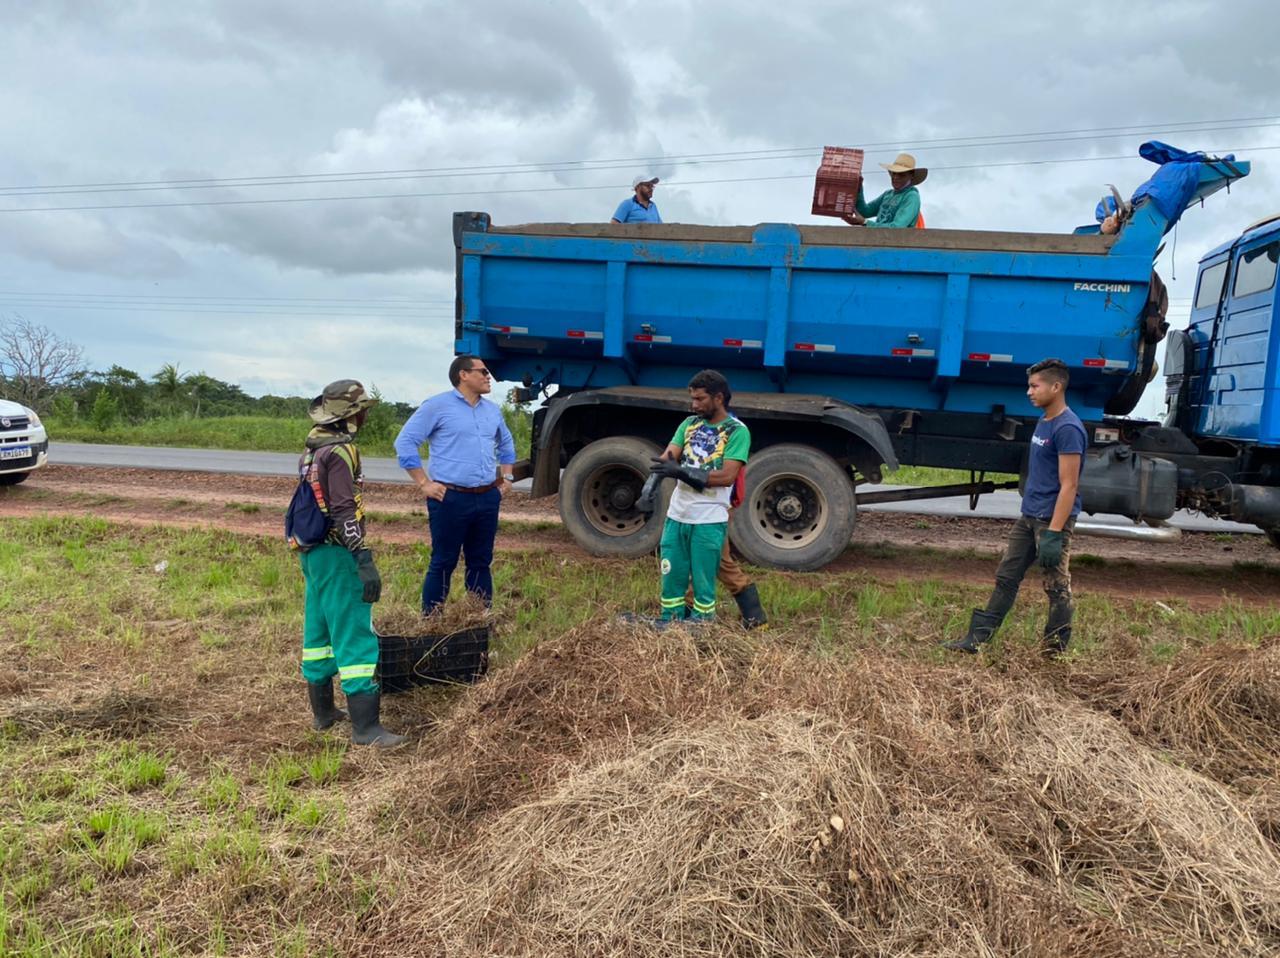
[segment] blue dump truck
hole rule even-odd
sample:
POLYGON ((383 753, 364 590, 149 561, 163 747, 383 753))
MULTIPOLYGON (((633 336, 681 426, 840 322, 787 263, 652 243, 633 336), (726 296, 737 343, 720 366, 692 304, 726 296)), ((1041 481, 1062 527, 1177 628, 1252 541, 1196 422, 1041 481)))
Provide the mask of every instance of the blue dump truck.
POLYGON ((734 388, 732 410, 751 427, 753 444, 742 503, 730 520, 731 542, 750 562, 788 569, 818 569, 848 546, 859 503, 980 494, 1015 484, 988 481, 985 473, 1022 474, 1037 413, 1026 398, 1026 367, 1047 356, 1062 358, 1071 368, 1069 403, 1087 424, 1091 441, 1082 486, 1084 510, 1157 523, 1182 507, 1258 525, 1280 546, 1280 336, 1273 336, 1280 218, 1256 225, 1202 259, 1189 330, 1169 334, 1165 375, 1168 416, 1161 422, 1127 418, 1156 374, 1167 298, 1152 268, 1163 238, 1185 208, 1249 173, 1249 163, 1155 146, 1156 175, 1128 201, 1110 200, 1111 233, 1090 225, 1071 234, 881 229, 774 224, 738 227, 642 224, 546 224, 497 227, 484 212, 454 216, 457 274, 456 350, 479 355, 501 380, 520 382, 520 400, 546 399, 536 411, 530 462, 535 497, 559 492, 560 515, 576 540, 595 555, 639 556, 656 548, 664 509, 649 517, 634 507, 650 464, 687 410, 686 381, 702 367, 722 370, 734 388), (868 491, 903 463, 970 471, 970 482, 941 487, 868 491))

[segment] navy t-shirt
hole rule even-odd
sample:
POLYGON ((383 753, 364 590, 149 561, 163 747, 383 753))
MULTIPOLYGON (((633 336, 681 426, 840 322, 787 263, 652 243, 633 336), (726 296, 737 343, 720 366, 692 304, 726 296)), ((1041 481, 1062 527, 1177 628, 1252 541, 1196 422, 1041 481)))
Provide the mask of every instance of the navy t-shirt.
MULTIPOLYGON (((1028 472, 1022 503, 1022 515, 1048 521, 1052 516, 1060 489, 1058 456, 1064 454, 1080 454, 1082 473, 1084 464, 1084 454, 1087 447, 1087 434, 1079 417, 1068 408, 1052 420, 1040 419, 1031 440, 1028 472)), ((1071 513, 1073 517, 1080 513, 1081 501, 1078 492, 1071 513)))

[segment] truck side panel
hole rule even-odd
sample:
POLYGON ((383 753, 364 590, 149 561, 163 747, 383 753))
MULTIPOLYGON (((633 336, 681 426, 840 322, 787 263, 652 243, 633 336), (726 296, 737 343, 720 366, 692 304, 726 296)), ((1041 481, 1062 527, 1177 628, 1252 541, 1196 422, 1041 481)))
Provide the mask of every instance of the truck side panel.
POLYGON ((679 387, 697 368, 724 368, 737 388, 763 391, 820 393, 858 404, 984 413, 1001 404, 1011 409, 1024 403, 1025 366, 1054 354, 1072 366, 1072 401, 1085 417, 1100 417, 1108 400, 1137 368, 1138 328, 1150 276, 1150 258, 1110 255, 1107 238, 990 234, 992 249, 974 249, 976 234, 956 233, 965 248, 949 248, 947 231, 930 231, 928 249, 874 244, 861 235, 848 245, 805 244, 796 226, 756 226, 745 243, 743 228, 695 228, 696 239, 677 239, 692 229, 653 227, 643 241, 618 228, 593 236, 512 232, 460 232, 463 280, 458 349, 482 354, 502 379, 554 383, 567 390, 620 385, 679 387))

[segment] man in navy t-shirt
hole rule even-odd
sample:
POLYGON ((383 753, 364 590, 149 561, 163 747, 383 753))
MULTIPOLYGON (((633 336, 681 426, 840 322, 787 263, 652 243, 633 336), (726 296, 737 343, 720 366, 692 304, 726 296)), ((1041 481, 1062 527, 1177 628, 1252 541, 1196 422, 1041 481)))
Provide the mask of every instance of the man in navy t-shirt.
POLYGON ((1037 559, 1043 571, 1044 588, 1050 605, 1044 636, 1043 651, 1053 656, 1065 651, 1070 640, 1073 611, 1069 569, 1070 540, 1081 505, 1079 486, 1088 439, 1080 418, 1067 406, 1065 394, 1069 378, 1068 367, 1059 359, 1046 359, 1028 368, 1028 397, 1043 413, 1032 436, 1020 518, 1010 533, 1005 554, 996 572, 996 585, 985 609, 973 611, 967 636, 943 645, 948 649, 973 653, 993 636, 1014 603, 1023 577, 1037 559))

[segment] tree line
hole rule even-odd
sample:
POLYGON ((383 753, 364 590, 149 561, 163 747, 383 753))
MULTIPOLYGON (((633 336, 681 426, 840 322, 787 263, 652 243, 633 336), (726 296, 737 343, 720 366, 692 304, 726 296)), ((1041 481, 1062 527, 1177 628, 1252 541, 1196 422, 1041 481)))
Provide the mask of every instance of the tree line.
MULTIPOLYGON (((121 423, 136 423, 163 418, 207 418, 239 416, 304 419, 312 397, 267 395, 258 397, 248 395, 238 384, 224 381, 200 372, 184 372, 177 363, 166 363, 148 376, 116 364, 105 370, 92 370, 85 364, 83 348, 46 328, 22 318, 0 323, 0 397, 23 403, 58 422, 87 422, 103 431, 121 423)), ((371 410, 365 433, 379 439, 384 432, 394 436, 396 428, 417 408, 411 403, 385 401, 371 410)), ((374 385, 370 393, 382 399, 374 385)))

